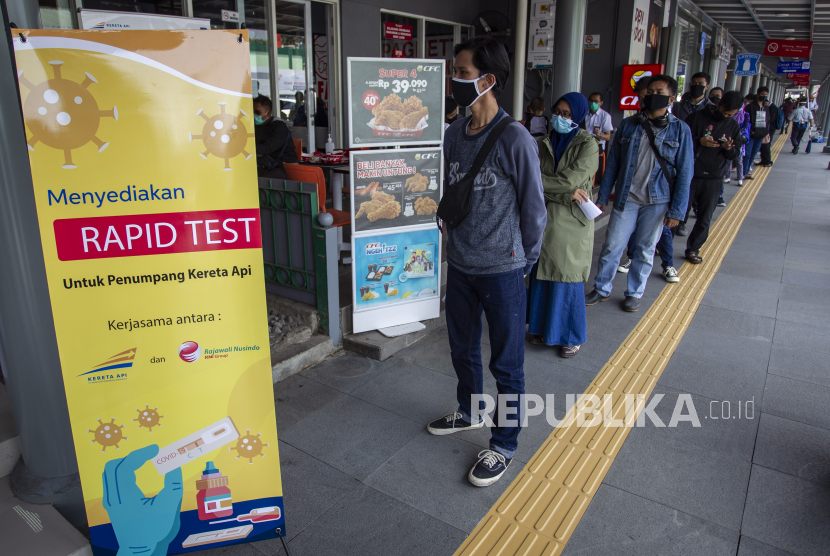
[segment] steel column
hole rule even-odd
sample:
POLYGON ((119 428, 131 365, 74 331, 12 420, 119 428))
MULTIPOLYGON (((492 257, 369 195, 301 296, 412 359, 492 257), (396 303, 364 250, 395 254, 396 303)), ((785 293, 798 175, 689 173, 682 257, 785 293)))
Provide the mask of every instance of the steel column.
POLYGON ((725 91, 729 91, 736 90, 738 87, 737 83, 738 77, 734 73, 737 67, 737 59, 732 59, 727 69, 727 77, 725 81, 724 87, 725 91))
MULTIPOLYGON (((516 34, 513 73, 513 105, 512 110, 514 119, 519 120, 523 119, 525 106, 524 99, 525 75, 527 44, 528 4, 528 0, 518 0, 516 7, 516 34)), ((555 53, 558 46, 554 46, 555 53)), ((580 47, 583 42, 580 40, 580 47)))
POLYGON ((553 70, 552 99, 557 99, 566 93, 581 90, 583 51, 582 47, 586 18, 587 0, 559 0, 556 4, 556 15, 554 39, 554 55, 553 70))

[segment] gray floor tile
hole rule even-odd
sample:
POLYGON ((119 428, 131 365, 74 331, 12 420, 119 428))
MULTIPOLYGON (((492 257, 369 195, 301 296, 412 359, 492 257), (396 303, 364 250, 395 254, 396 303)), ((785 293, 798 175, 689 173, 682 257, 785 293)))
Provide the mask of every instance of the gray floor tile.
POLYGON ((811 325, 794 322, 780 321, 776 322, 775 336, 774 334, 773 343, 796 349, 808 350, 830 354, 830 342, 827 329, 823 328, 817 328, 811 325))
MULTIPOLYGON (((778 297, 778 291, 780 284, 775 282, 750 278, 737 279, 732 275, 718 273, 712 281, 703 298, 701 304, 745 313, 774 318, 776 314, 778 297)), ((771 269, 780 270, 781 267, 771 269)))
POLYGON ((698 356, 675 352, 660 378, 659 385, 717 400, 755 400, 756 406, 760 411, 767 374, 765 369, 758 367, 753 369, 710 360, 701 360, 698 356))
MULTIPOLYGON (((776 318, 779 322, 783 321, 797 323, 807 325, 816 329, 830 332, 830 307, 816 303, 812 303, 804 301, 798 302, 779 300, 776 318)), ((812 289, 822 291, 817 288, 809 288, 812 289)))
MULTIPOLYGON (((785 249, 783 246, 769 245, 763 242, 741 241, 734 241, 724 260, 732 262, 741 262, 777 268, 784 268, 785 249)), ((789 219, 788 215, 781 218, 789 219)))
POLYGON ((770 356, 769 373, 824 386, 830 388, 830 359, 823 353, 806 350, 788 348, 778 344, 773 344, 770 356))
POLYGON ((467 475, 473 465, 481 448, 452 436, 436 437, 424 431, 366 479, 366 484, 400 501, 469 534, 522 469, 523 464, 517 461, 512 464, 498 483, 485 489, 477 488, 468 482, 467 475), (428 454, 429 465, 425 465, 425 454, 428 454))
POLYGON ((717 275, 727 275, 738 278, 747 278, 768 281, 777 283, 781 282, 782 274, 782 269, 751 263, 734 262, 724 260, 719 269, 717 275))
POLYGON ((352 392, 353 396, 405 418, 425 426, 430 421, 445 415, 450 408, 456 405, 456 394, 457 378, 395 358, 389 358, 383 365, 389 367, 386 371, 377 375, 369 382, 357 388, 352 392))
POLYGON ((360 480, 364 479, 423 429, 424 425, 398 416, 361 400, 347 396, 307 418, 281 437, 283 441, 331 466, 360 480))
POLYGON ((275 406, 278 429, 280 436, 289 431, 301 421, 307 417, 326 407, 327 405, 344 397, 343 393, 299 374, 295 374, 275 384, 274 389, 275 406))
POLYGON ((753 463, 830 487, 830 430, 818 428, 765 413, 761 416, 753 463))
POLYGON ((643 556, 647 555, 674 556, 698 555, 715 556, 734 556, 738 540, 737 533, 698 518, 607 485, 602 484, 564 550, 562 556, 643 556))
POLYGON ((775 320, 738 311, 709 306, 701 305, 696 312, 689 326, 689 330, 699 330, 722 335, 725 339, 734 336, 761 340, 772 341, 775 324, 775 320))
POLYGON ((830 520, 830 490, 826 487, 787 474, 757 466, 753 466, 747 497, 742 528, 742 533, 769 545, 780 548, 800 556, 825 556, 830 545, 830 529, 827 525, 830 520))
MULTIPOLYGON (((199 552, 200 555, 209 556, 262 556, 262 554, 269 554, 263 551, 268 549, 261 550, 257 547, 263 543, 243 543, 245 544, 240 544, 205 550, 199 552)), ((263 541, 267 543, 271 541, 263 541)))
MULTIPOLYGON (((441 373, 455 379, 456 374, 452 364, 450 347, 446 327, 441 327, 432 332, 428 336, 400 351, 393 357, 398 358, 441 373)), ((486 370, 491 354, 489 344, 482 341, 481 345, 482 363, 486 370)))
POLYGON ((385 369, 380 362, 362 356, 346 354, 341 356, 326 360, 319 364, 304 370, 300 374, 344 393, 348 393, 370 380, 385 369))
POLYGON ((690 329, 686 331, 675 352, 693 356, 714 365, 725 363, 739 367, 754 369, 766 369, 768 365, 771 342, 765 340, 733 336, 723 337, 725 335, 690 329))
MULTIPOLYGON (((286 516, 288 539, 293 538, 311 524, 339 500, 348 495, 360 485, 359 481, 287 444, 280 441, 280 467, 286 516)), ((273 548, 273 553, 277 553, 281 550, 279 541, 263 541, 273 548)))
POLYGON ((739 459, 708 452, 697 445, 672 439, 668 434, 655 433, 658 429, 647 427, 632 430, 604 481, 607 484, 735 531, 740 530, 745 495, 751 464, 749 459, 739 459))
POLYGON ((830 414, 827 410, 830 405, 830 388, 779 376, 771 374, 767 377, 763 403, 763 411, 781 417, 823 428, 830 429, 830 414))
POLYGON ((792 556, 792 553, 784 551, 748 537, 742 535, 740 541, 739 548, 737 556, 792 556))
POLYGON ((819 305, 830 309, 830 291, 820 288, 803 285, 783 284, 780 291, 779 298, 784 301, 797 302, 814 305, 819 305))
POLYGON ((830 273, 823 273, 797 270, 785 268, 783 271, 782 282, 790 284, 795 284, 818 288, 830 289, 830 273))
POLYGON ((399 501, 368 486, 361 486, 354 492, 340 501, 317 521, 313 530, 306 530, 290 542, 292 553, 303 556, 311 555, 362 556, 370 555, 451 556, 467 536, 464 532, 399 501))

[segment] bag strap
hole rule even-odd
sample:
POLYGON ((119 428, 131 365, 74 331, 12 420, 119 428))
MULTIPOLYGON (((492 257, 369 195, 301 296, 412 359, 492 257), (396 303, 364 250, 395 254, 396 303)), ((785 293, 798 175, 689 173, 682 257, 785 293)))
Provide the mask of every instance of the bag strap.
POLYGON ((648 137, 649 143, 660 166, 662 172, 669 184, 671 194, 673 195, 675 180, 670 177, 665 159, 663 158, 655 144, 655 135, 651 125, 648 122, 640 123, 648 137))
POLYGON ((468 173, 474 180, 480 171, 483 164, 498 140, 500 136, 509 124, 515 121, 506 114, 489 133, 478 153, 468 173))

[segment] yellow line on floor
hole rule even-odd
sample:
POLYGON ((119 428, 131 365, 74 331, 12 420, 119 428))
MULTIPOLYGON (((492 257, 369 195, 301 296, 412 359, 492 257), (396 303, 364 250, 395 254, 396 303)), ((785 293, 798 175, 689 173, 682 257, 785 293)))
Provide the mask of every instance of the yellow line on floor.
MULTIPOLYGON (((692 319, 709 286, 770 171, 759 166, 753 172, 755 180, 747 180, 711 228, 708 241, 699 253, 705 262, 698 265, 684 264, 680 271, 681 283, 667 285, 632 332, 604 366, 585 392, 456 552, 454 556, 557 556, 562 552, 632 428, 623 426, 584 426, 593 406, 589 393, 608 401, 597 408, 612 418, 629 423, 635 422, 692 319), (642 398, 634 404, 630 395, 626 404, 626 394, 641 394, 642 398), (577 413, 588 416, 578 427, 577 413)), ((777 158, 788 137, 781 135, 773 147, 773 159, 777 158)))

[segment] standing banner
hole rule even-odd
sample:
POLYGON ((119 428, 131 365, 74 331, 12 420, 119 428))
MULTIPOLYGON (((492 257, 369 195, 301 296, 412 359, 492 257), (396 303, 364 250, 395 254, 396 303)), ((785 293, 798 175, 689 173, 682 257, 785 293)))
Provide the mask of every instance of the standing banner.
POLYGON ((14 45, 46 270, 72 430, 93 550, 96 555, 185 553, 285 535, 285 529, 267 327, 257 190, 248 31, 99 31, 15 30, 14 45))
POLYGON ((436 214, 442 191, 443 164, 441 147, 387 150, 351 152, 350 171, 352 204, 353 302, 353 325, 355 333, 435 318, 440 315, 440 284, 441 238, 436 223, 436 214))
POLYGON ((348 58, 349 122, 349 146, 354 147, 440 144, 443 140, 444 130, 444 90, 445 60, 424 59, 368 58, 348 58))

